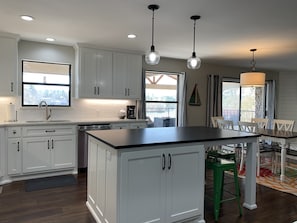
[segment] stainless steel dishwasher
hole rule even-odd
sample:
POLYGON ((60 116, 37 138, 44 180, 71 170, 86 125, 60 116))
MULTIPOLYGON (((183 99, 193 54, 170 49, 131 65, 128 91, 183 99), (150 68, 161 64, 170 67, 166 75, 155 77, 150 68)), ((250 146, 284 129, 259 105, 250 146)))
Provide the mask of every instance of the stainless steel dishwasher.
POLYGON ((93 124, 79 125, 78 128, 78 168, 81 170, 87 168, 88 164, 88 138, 86 132, 86 131, 93 130, 106 130, 111 129, 111 125, 109 123, 106 123, 102 124, 93 124))

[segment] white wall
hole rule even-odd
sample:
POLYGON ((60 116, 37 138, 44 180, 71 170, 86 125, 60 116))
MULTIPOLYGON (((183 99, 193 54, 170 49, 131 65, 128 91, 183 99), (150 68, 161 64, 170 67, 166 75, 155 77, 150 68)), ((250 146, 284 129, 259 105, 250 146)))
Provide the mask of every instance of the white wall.
MULTIPOLYGON (((202 63, 200 69, 196 70, 191 70, 186 67, 186 61, 179 59, 161 58, 159 64, 155 66, 151 66, 143 62, 143 68, 146 70, 164 71, 173 72, 185 72, 187 76, 187 105, 193 89, 196 82, 198 84, 198 88, 199 94, 201 101, 201 106, 187 106, 187 125, 192 125, 190 126, 198 125, 202 126, 206 125, 207 103, 207 76, 211 74, 221 75, 223 77, 229 77, 238 78, 243 71, 247 71, 247 69, 243 68, 227 66, 211 64, 205 63, 202 58, 202 63)), ((278 80, 278 73, 270 71, 264 71, 266 74, 266 80, 278 80)))
POLYGON ((279 76, 278 101, 277 99, 277 113, 276 117, 279 119, 284 119, 295 120, 295 124, 294 131, 297 131, 297 72, 281 72, 279 76))
MULTIPOLYGON (((0 121, 7 121, 8 117, 8 106, 10 102, 16 105, 16 109, 18 114, 18 120, 22 121, 25 120, 35 120, 44 119, 45 114, 43 109, 35 108, 21 108, 21 82, 22 72, 21 63, 23 59, 37 61, 55 62, 71 64, 72 72, 72 95, 74 95, 75 55, 75 51, 73 47, 69 46, 64 46, 52 44, 36 42, 21 40, 19 43, 19 58, 18 81, 19 82, 18 97, 0 97, 0 121)), ((77 99, 72 97, 71 102, 72 104, 70 108, 52 108, 52 119, 80 119, 89 120, 111 118, 118 118, 119 109, 126 109, 126 105, 135 105, 135 101, 127 100, 107 100, 85 99, 77 99)))

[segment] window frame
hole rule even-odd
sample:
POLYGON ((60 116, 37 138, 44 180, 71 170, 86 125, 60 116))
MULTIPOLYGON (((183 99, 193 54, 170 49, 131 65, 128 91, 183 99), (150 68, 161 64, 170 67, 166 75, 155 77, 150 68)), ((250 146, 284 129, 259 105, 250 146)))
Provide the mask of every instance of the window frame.
POLYGON ((62 86, 69 87, 68 94, 68 105, 53 105, 49 104, 48 107, 52 107, 61 108, 65 107, 66 108, 71 107, 71 98, 72 84, 71 86, 72 80, 72 74, 71 76, 72 65, 68 63, 61 63, 53 62, 39 61, 29 60, 23 59, 21 64, 22 66, 22 73, 21 77, 22 81, 22 94, 21 99, 22 107, 38 107, 38 103, 37 105, 25 105, 24 102, 24 86, 26 85, 45 86, 62 86), (45 83, 27 82, 25 82, 23 81, 24 77, 23 72, 24 74, 24 62, 44 63, 48 64, 67 65, 69 68, 69 84, 63 84, 45 83))
POLYGON ((144 87, 145 85, 144 92, 144 96, 145 112, 145 116, 147 116, 147 112, 146 105, 150 103, 165 104, 174 104, 176 105, 176 109, 175 126, 178 126, 179 121, 178 117, 179 117, 179 96, 180 92, 179 91, 179 77, 180 73, 178 72, 174 72, 158 71, 146 70, 145 72, 144 79, 146 79, 146 74, 149 73, 153 73, 165 75, 175 75, 177 76, 176 93, 176 100, 174 101, 162 101, 150 100, 146 100, 146 94, 145 96, 146 88, 146 84, 144 81, 144 87))

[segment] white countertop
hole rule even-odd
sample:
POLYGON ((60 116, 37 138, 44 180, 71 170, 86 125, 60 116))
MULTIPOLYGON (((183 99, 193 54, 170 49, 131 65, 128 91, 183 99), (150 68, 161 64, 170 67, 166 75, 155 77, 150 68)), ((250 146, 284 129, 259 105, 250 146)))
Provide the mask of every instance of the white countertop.
POLYGON ((35 125, 66 125, 64 124, 70 125, 74 125, 93 124, 97 124, 116 123, 128 123, 132 122, 135 123, 148 121, 145 119, 128 119, 110 118, 106 118, 104 119, 78 119, 74 120, 56 119, 51 119, 47 121, 43 120, 26 120, 10 122, 0 122, 0 127, 13 126, 35 125))

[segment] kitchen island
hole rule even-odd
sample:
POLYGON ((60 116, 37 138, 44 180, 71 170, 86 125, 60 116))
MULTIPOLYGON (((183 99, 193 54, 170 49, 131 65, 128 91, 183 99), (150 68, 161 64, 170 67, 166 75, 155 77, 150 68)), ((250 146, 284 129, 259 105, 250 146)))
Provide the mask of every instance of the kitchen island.
POLYGON ((256 208, 256 165, 257 139, 258 135, 236 131, 204 127, 170 127, 162 128, 126 129, 120 130, 88 131, 89 139, 87 206, 97 222, 121 223, 162 222, 166 223, 173 222, 181 222, 204 223, 204 187, 205 161, 205 148, 217 145, 246 142, 248 147, 247 156, 244 207, 251 209, 256 208))

